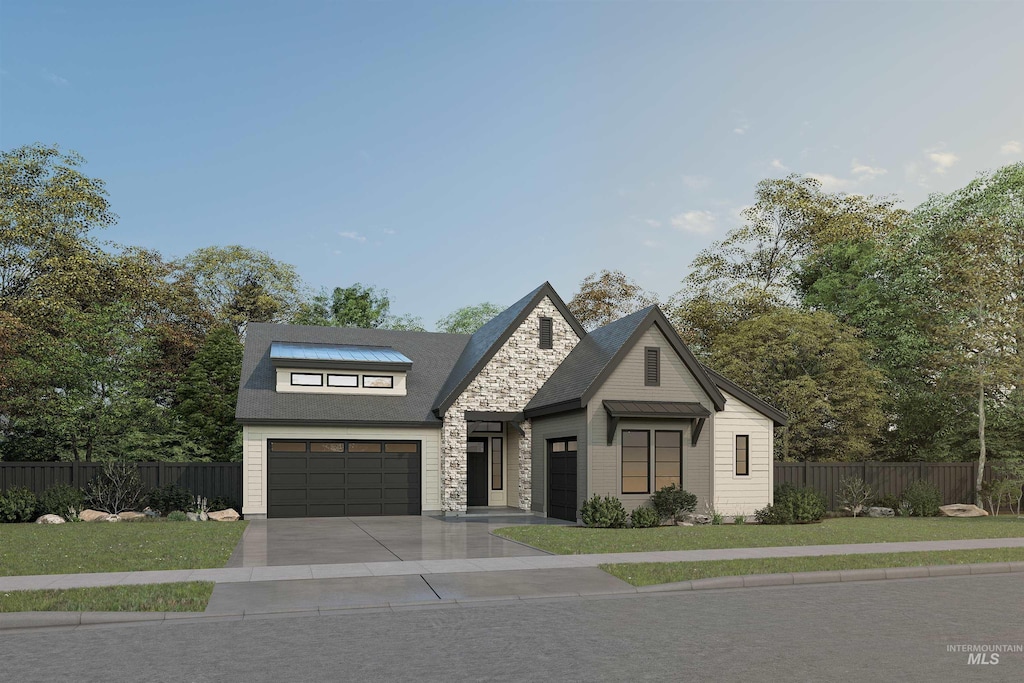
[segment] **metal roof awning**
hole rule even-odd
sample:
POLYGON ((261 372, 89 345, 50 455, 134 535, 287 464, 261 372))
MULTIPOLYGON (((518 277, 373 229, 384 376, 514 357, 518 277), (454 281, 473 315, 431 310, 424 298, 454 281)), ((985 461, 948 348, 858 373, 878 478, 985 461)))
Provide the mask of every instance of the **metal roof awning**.
POLYGON ((699 403, 692 402, 648 401, 604 400, 603 406, 608 416, 608 426, 607 441, 609 446, 612 442, 620 419, 624 418, 639 419, 659 419, 690 420, 694 421, 691 443, 696 445, 706 419, 711 416, 711 411, 699 403))
POLYGON ((348 345, 331 345, 293 342, 275 342, 271 343, 270 358, 273 365, 278 367, 292 365, 332 367, 340 368, 357 367, 397 370, 408 370, 412 365, 411 359, 391 347, 379 347, 348 345))

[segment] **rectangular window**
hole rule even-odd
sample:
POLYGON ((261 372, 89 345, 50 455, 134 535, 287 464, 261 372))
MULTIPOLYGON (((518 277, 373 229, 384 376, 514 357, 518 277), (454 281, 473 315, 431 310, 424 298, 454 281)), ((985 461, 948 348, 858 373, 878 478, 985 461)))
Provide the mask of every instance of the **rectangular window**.
POLYGON ((539 348, 544 349, 553 349, 553 320, 549 317, 540 317, 539 340, 539 348))
POLYGON ((339 453, 345 452, 345 442, 310 442, 310 452, 317 452, 326 453, 330 452, 339 453))
POLYGON ((356 442, 348 442, 348 452, 353 453, 380 453, 382 449, 380 442, 364 442, 360 443, 356 442))
POLYGON ((306 442, 301 442, 287 441, 271 440, 269 443, 269 448, 271 452, 279 453, 306 452, 306 442))
POLYGON ((633 430, 623 430, 621 434, 622 448, 622 494, 641 493, 650 493, 650 435, 649 431, 633 430))
POLYGON ((394 378, 391 376, 379 376, 363 375, 362 384, 364 388, 393 388, 393 382, 394 378))
POLYGON ((496 433, 501 433, 503 430, 503 422, 469 422, 468 427, 469 431, 473 432, 496 433))
POLYGON ((385 443, 385 452, 390 453, 417 453, 419 449, 418 443, 385 443))
POLYGON ((317 374, 307 373, 291 373, 291 377, 290 381, 292 386, 323 386, 323 375, 318 373, 317 374))
POLYGON ((486 438, 476 439, 467 441, 467 453, 486 453, 486 438))
POLYGON ((503 440, 501 437, 492 437, 490 441, 491 453, 491 490, 501 490, 503 486, 503 440))
POLYGON ((749 435, 736 435, 736 475, 745 476, 749 475, 749 435))
POLYGON ((644 376, 645 386, 660 386, 660 349, 657 347, 645 347, 645 365, 644 376))
POLYGON ((655 431, 655 491, 669 485, 674 484, 681 487, 682 457, 682 431, 655 431))
POLYGON ((358 375, 340 374, 328 374, 327 379, 329 387, 358 387, 358 375))

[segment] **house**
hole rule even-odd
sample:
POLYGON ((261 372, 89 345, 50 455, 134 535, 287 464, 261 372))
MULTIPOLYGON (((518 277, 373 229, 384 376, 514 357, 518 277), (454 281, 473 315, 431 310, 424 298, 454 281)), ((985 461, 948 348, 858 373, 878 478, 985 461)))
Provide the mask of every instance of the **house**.
POLYGON ((547 282, 469 335, 386 330, 255 324, 248 327, 236 416, 243 427, 243 512, 248 518, 324 516, 462 514, 473 508, 515 508, 575 522, 581 503, 594 493, 617 495, 629 510, 646 502, 656 489, 675 482, 727 515, 749 515, 773 499, 773 427, 784 424, 787 416, 697 361, 655 305, 587 333, 547 282))

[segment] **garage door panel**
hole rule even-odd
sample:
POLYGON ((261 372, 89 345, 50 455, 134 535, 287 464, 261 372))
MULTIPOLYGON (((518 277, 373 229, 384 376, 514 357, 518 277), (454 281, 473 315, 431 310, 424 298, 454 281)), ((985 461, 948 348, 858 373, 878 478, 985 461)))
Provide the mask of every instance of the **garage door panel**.
MULTIPOLYGON (((549 443, 549 451, 548 464, 549 469, 548 482, 548 516, 576 522, 577 502, 577 454, 563 445, 563 450, 555 452, 549 443)), ((557 440, 567 446, 567 439, 557 440)))
POLYGON ((343 448, 345 452, 313 452, 309 442, 297 441, 294 452, 282 453, 270 452, 268 456, 268 517, 392 515, 421 514, 421 481, 419 443, 391 444, 401 447, 401 451, 380 452, 382 443, 387 448, 388 442, 332 442, 339 451, 343 448))

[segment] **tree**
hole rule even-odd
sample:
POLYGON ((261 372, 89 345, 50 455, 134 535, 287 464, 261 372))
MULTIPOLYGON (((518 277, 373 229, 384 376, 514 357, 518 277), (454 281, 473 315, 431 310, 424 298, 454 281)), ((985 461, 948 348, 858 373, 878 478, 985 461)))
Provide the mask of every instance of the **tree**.
POLYGON ((237 449, 241 428, 235 421, 235 408, 240 382, 243 347, 234 331, 225 325, 211 330, 195 359, 191 364, 177 389, 177 403, 174 410, 180 417, 187 433, 194 441, 206 447, 216 460, 239 460, 242 453, 237 449))
POLYGON ((329 296, 325 290, 301 304, 293 320, 294 324, 366 328, 381 328, 389 320, 390 300, 387 291, 356 283, 346 288, 335 287, 329 296))
POLYGON ((784 459, 807 460, 865 460, 871 455, 872 442, 884 417, 880 409, 882 398, 882 375, 868 364, 870 346, 857 336, 856 331, 844 325, 826 311, 810 312, 786 308, 780 308, 736 325, 728 335, 719 336, 712 351, 711 366, 734 381, 786 411, 790 418, 784 438, 777 445, 777 454, 784 459))
POLYGON ((975 399, 979 465, 975 491, 979 502, 987 456, 986 430, 988 402, 1005 407, 1024 375, 1021 347, 1024 334, 1024 161, 978 177, 965 187, 947 195, 934 195, 915 212, 913 225, 903 236, 908 247, 931 275, 930 299, 922 313, 931 336, 938 341, 934 369, 940 382, 963 396, 973 393, 975 399))
POLYGON ((265 252, 236 245, 207 247, 192 252, 178 263, 180 271, 179 278, 192 284, 205 310, 214 321, 231 327, 242 339, 247 322, 286 322, 291 320, 298 309, 300 281, 293 266, 276 260, 265 252))
POLYGON ((569 309, 585 329, 593 330, 646 307, 657 303, 657 296, 644 290, 633 280, 620 271, 603 270, 598 273, 591 273, 581 281, 579 290, 568 303, 569 309))
POLYGON ((436 325, 438 332, 465 334, 471 334, 475 332, 495 316, 504 310, 503 307, 487 302, 472 306, 466 306, 458 309, 437 321, 436 325))

